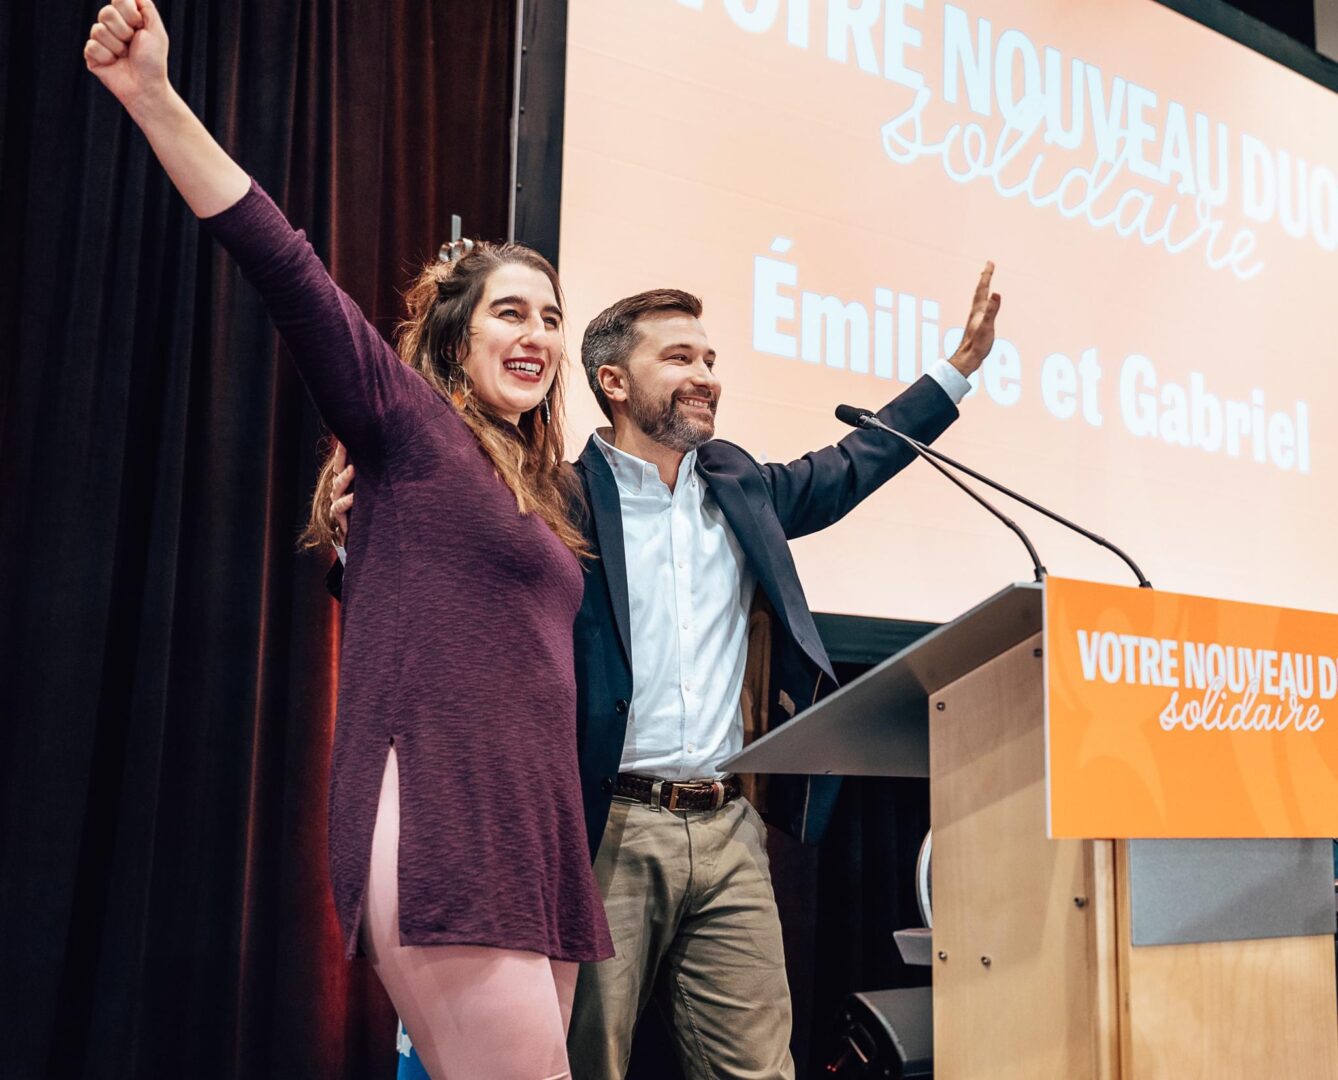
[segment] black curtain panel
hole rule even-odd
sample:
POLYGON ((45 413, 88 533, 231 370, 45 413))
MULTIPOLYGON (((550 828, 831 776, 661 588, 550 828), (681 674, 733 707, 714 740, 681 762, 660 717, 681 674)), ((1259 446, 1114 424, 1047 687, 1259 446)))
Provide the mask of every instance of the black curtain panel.
MULTIPOLYGON (((80 51, 99 4, 61 1, 0 8, 0 823, 0 1075, 7 1077, 386 1077, 394 1075, 394 1015, 366 964, 343 961, 325 866, 325 806, 338 626, 320 581, 329 557, 295 551, 317 465, 320 425, 255 296, 200 229, 119 107, 84 69, 80 51)), ((209 128, 308 233, 338 280, 388 334, 402 306, 398 290, 448 235, 451 212, 462 214, 469 235, 505 235, 515 3, 510 0, 158 1, 170 33, 172 79, 209 128)))

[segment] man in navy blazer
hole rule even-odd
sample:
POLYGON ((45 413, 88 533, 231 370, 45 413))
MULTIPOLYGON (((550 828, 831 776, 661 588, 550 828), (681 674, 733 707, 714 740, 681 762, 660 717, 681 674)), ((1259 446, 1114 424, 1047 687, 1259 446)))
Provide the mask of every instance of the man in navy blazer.
MULTIPOLYGON (((593 392, 612 425, 593 434, 576 464, 585 497, 583 528, 597 559, 587 562, 584 598, 575 625, 580 766, 587 830, 617 954, 610 961, 582 966, 568 1041, 573 1077, 621 1078, 627 1069, 634 1026, 648 1000, 656 996, 672 1020, 681 1063, 689 1077, 792 1077, 789 995, 763 826, 740 783, 718 768, 753 735, 784 722, 836 684, 796 571, 787 541, 827 528, 915 458, 903 442, 876 431, 856 430, 837 443, 784 465, 760 463, 743 449, 712 436, 721 387, 697 298, 676 290, 658 290, 619 301, 593 320, 583 337, 582 361, 593 392)), ((958 416, 956 405, 992 345, 999 297, 990 291, 993 266, 987 264, 978 284, 960 348, 879 412, 884 423, 928 443, 958 416)), ((773 777, 765 792, 769 819, 808 843, 818 842, 830 818, 840 780, 832 778, 773 777)))

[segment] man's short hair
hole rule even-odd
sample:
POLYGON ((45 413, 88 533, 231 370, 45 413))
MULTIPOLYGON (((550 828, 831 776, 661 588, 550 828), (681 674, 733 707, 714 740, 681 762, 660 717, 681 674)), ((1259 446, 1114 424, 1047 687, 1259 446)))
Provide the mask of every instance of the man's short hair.
POLYGON ((626 362, 639 340, 638 321, 651 314, 680 313, 699 319, 703 309, 702 301, 688 292, 675 289, 656 289, 619 300, 595 317, 585 329, 581 349, 581 357, 590 387, 606 417, 612 419, 611 407, 598 383, 597 372, 601 366, 626 366, 626 362))

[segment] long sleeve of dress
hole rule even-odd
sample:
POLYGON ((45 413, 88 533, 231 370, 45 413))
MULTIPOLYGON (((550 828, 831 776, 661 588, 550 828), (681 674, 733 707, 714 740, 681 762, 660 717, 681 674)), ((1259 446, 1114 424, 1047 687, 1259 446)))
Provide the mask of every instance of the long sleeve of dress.
POLYGON ((335 285, 302 231, 295 229, 255 181, 243 199, 219 214, 202 220, 202 224, 236 260, 244 277, 257 289, 272 319, 298 365, 301 376, 329 428, 357 456, 375 454, 393 415, 426 389, 420 377, 404 365, 350 297, 335 285))

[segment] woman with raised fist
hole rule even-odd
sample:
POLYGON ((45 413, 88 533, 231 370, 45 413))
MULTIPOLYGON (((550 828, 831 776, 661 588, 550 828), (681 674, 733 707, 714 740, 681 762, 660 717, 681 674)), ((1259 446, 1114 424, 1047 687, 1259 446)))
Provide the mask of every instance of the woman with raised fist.
MULTIPOLYGON (((432 1076, 536 1079, 568 1075, 564 1038, 578 962, 605 958, 613 951, 588 857, 577 771, 572 623, 582 596, 582 538, 565 515, 570 495, 561 438, 563 341, 560 286, 548 261, 524 246, 479 244, 449 264, 433 264, 414 283, 396 354, 330 277, 303 236, 209 134, 168 81, 166 28, 152 0, 117 0, 100 10, 83 51, 88 68, 126 108, 188 204, 260 293, 325 421, 359 462, 359 520, 345 582, 339 702, 330 776, 329 851, 334 898, 348 956, 363 945, 432 1076)), ((319 496, 314 532, 323 528, 325 497, 319 496)))

